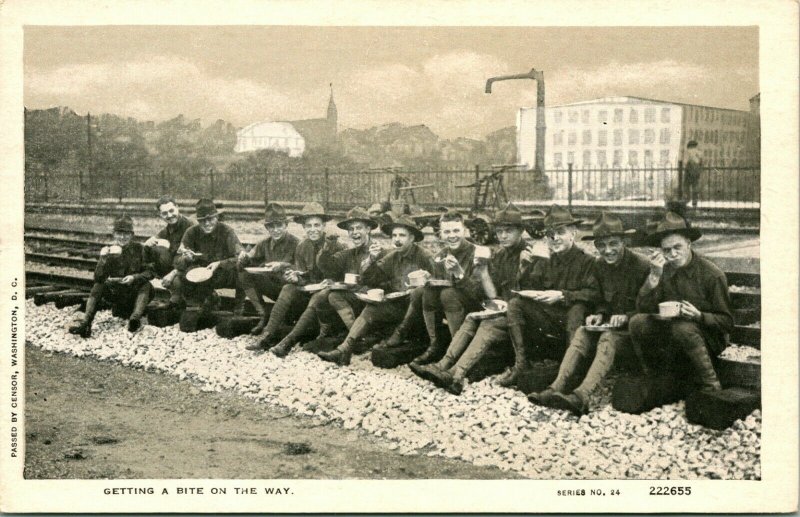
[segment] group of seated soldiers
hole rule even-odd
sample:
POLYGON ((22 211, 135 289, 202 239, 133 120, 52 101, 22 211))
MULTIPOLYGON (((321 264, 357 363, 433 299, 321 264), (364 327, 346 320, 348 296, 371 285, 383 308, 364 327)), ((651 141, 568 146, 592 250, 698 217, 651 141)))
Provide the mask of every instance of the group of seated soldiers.
POLYGON ((382 225, 360 206, 352 209, 336 227, 346 231, 352 246, 346 247, 325 230, 330 217, 319 203, 308 203, 294 220, 304 228, 303 241, 288 233, 289 218, 279 204, 268 205, 264 223, 269 235, 246 252, 231 227, 219 221, 220 213, 212 200, 202 199, 196 205, 196 225, 180 214, 176 200, 165 196, 156 203, 166 227, 142 244, 133 241, 133 222, 125 215, 114 222, 115 246, 103 247, 83 320, 69 331, 88 338, 99 299, 105 297, 120 309, 115 313, 129 318, 128 329, 135 333, 154 293, 150 280, 159 277, 170 293, 169 305, 211 311, 219 304, 215 289, 234 288, 239 312, 248 298, 261 319, 251 332, 258 337, 246 348, 285 357, 296 344, 335 334, 342 324, 348 332, 336 349, 317 353, 322 360, 345 366, 373 331, 382 330, 389 336, 375 346, 387 348, 405 346, 410 338, 427 341, 427 348, 408 365, 416 375, 458 395, 471 368, 493 347, 513 348, 514 363, 495 380, 502 386, 514 386, 531 362, 548 359, 561 362, 557 378, 545 390, 528 394, 533 403, 587 414, 589 395, 610 371, 619 352, 631 355, 644 373, 681 361, 700 390, 720 390, 712 359, 725 348, 733 323, 725 275, 718 267, 692 249, 692 243, 702 235, 682 217, 669 211, 643 240, 651 249, 646 257, 627 248, 629 233, 618 216, 604 211, 593 223, 592 234, 582 239, 593 241, 597 258, 577 247, 578 222, 568 210, 554 204, 543 217, 544 242, 522 238, 526 227, 520 210, 511 203, 495 215, 493 228, 498 244, 496 251, 469 242, 463 216, 454 210, 443 213, 439 219, 439 251, 433 254, 420 245, 425 236, 412 219, 401 215, 382 225), (370 289, 399 295, 383 298, 381 303, 365 303, 360 295, 370 289), (678 301, 678 317, 659 316, 659 302, 678 301), (186 273, 195 268, 208 268, 210 279, 192 283, 186 273), (371 237, 378 227, 392 242, 388 249, 371 237), (273 272, 250 272, 249 266, 280 265, 273 272), (270 311, 262 296, 274 301, 270 311), (497 309, 488 318, 484 307, 497 309), (292 324, 289 334, 280 331, 292 324))

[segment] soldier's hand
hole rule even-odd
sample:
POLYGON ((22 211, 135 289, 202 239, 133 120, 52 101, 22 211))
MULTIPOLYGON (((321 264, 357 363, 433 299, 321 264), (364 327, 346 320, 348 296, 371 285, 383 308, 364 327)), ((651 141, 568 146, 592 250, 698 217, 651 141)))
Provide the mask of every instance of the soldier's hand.
POLYGON ((237 257, 237 261, 239 264, 243 264, 247 261, 248 257, 248 255, 246 251, 242 250, 237 257))
POLYGON ((611 316, 610 321, 610 325, 613 327, 622 327, 626 325, 628 321, 628 316, 624 314, 617 314, 611 316))
POLYGON ((534 255, 534 249, 533 245, 528 245, 520 254, 520 259, 521 261, 532 262, 534 255))
POLYGON ((564 297, 562 291, 554 290, 547 290, 545 291, 539 291, 536 300, 547 304, 553 304, 563 300, 564 297))
POLYGON ((649 258, 650 267, 650 271, 651 275, 660 278, 663 273, 663 269, 666 262, 664 255, 659 251, 655 251, 649 258))
POLYGON ((100 255, 101 257, 106 255, 109 253, 110 249, 110 247, 108 246, 103 246, 100 251, 100 255))
POLYGON ((171 286, 174 279, 177 273, 175 270, 173 270, 161 279, 161 283, 163 287, 168 288, 171 286))
POLYGON ((132 275, 128 275, 124 277, 120 280, 121 285, 122 284, 127 285, 133 282, 134 278, 134 276, 132 275))
POLYGON ((369 256, 372 261, 377 260, 381 253, 383 248, 378 242, 372 242, 369 247, 369 256))
POLYGON ((335 248, 338 241, 338 235, 326 235, 322 250, 326 252, 332 252, 335 248))
POLYGON ((597 326, 601 324, 603 318, 602 314, 591 314, 586 317, 585 324, 588 326, 597 326))
POLYGON ((298 271, 290 270, 286 270, 283 275, 284 281, 288 283, 297 283, 299 280, 299 273, 298 271))
POLYGON ((702 317, 702 313, 692 304, 685 300, 681 302, 680 313, 683 317, 692 321, 699 321, 702 317))
POLYGON ((144 246, 149 247, 154 247, 157 243, 158 240, 156 236, 152 236, 146 240, 143 244, 144 246))

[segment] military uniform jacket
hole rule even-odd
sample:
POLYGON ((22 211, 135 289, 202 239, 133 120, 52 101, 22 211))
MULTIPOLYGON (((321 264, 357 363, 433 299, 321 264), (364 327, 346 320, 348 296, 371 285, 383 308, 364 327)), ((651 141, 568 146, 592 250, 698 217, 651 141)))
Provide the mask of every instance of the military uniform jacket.
POLYGON ((690 262, 682 268, 675 269, 665 268, 658 286, 648 292, 641 290, 637 300, 637 310, 643 313, 658 313, 658 304, 665 301, 687 301, 696 307, 702 314, 700 325, 713 351, 720 352, 727 346, 728 335, 733 327, 733 322, 726 276, 715 264, 694 252, 690 262))
MULTIPOLYGON (((334 253, 327 252, 321 249, 317 256, 317 265, 325 277, 333 280, 342 281, 346 273, 359 274, 363 274, 362 263, 369 255, 369 245, 364 245, 360 247, 348 249, 334 253)), ((379 260, 386 255, 387 250, 382 250, 378 257, 379 260)))
POLYGON ((629 318, 636 313, 636 302, 639 291, 649 274, 649 263, 645 258, 626 248, 622 259, 616 264, 610 265, 601 258, 596 259, 595 268, 595 275, 600 288, 600 300, 595 311, 607 318, 612 315, 625 315, 629 318))
POLYGON ((445 257, 448 253, 453 255, 457 260, 464 273, 462 277, 458 279, 446 270, 443 262, 434 264, 433 278, 440 279, 450 280, 457 289, 463 290, 478 301, 483 298, 482 291, 482 287, 479 279, 475 273, 474 262, 475 245, 465 240, 455 249, 446 248, 437 254, 438 257, 445 257))
POLYGON ((180 270, 186 270, 191 266, 205 266, 213 262, 220 261, 235 263, 238 255, 242 250, 242 246, 232 228, 223 223, 218 223, 214 230, 209 234, 204 233, 200 226, 196 224, 187 230, 182 239, 182 246, 202 255, 189 261, 178 255, 175 259, 175 267, 180 270))
POLYGON ((110 277, 124 277, 130 275, 134 276, 133 286, 139 286, 156 277, 155 270, 156 258, 151 249, 137 242, 130 242, 123 247, 121 255, 104 255, 100 257, 94 273, 94 282, 103 283, 110 277))
POLYGON ((169 241, 169 249, 170 253, 173 258, 181 244, 185 232, 192 226, 192 222, 187 218, 181 215, 175 224, 166 226, 155 236, 160 239, 165 239, 169 241))
POLYGON ((280 241, 276 241, 270 237, 264 239, 257 243, 254 247, 247 255, 247 263, 260 266, 269 262, 282 262, 292 264, 294 263, 296 250, 299 240, 294 236, 286 233, 280 241))
POLYGON ((588 255, 575 245, 569 250, 559 254, 554 254, 548 259, 535 260, 527 265, 520 278, 520 284, 523 289, 548 290, 561 290, 565 298, 559 303, 565 306, 570 306, 577 303, 584 303, 592 307, 599 299, 599 287, 597 279, 594 273, 594 258, 588 255))
MULTIPOLYGON (((295 270, 307 273, 300 281, 300 285, 307 283, 316 283, 323 280, 325 276, 317 265, 317 256, 325 242, 326 235, 323 233, 321 238, 315 241, 306 238, 298 244, 295 250, 295 270)), ((333 254, 344 250, 344 246, 337 242, 333 244, 334 248, 333 254)))
POLYGON ((396 249, 390 251, 382 258, 370 265, 363 273, 364 284, 378 286, 390 292, 402 291, 407 289, 409 273, 421 269, 432 273, 433 268, 432 255, 415 242, 409 249, 404 252, 396 249))
POLYGON ((520 242, 515 246, 511 248, 500 247, 495 253, 491 259, 489 265, 489 273, 496 290, 499 298, 508 301, 513 297, 512 289, 518 289, 521 270, 520 254, 526 249, 526 242, 520 238, 520 242))

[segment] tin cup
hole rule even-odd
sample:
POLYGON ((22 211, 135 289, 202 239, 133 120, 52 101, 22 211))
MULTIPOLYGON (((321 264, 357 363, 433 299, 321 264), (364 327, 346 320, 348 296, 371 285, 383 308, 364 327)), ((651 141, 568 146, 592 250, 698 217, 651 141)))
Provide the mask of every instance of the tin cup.
POLYGON ((681 303, 676 301, 669 301, 665 302, 659 303, 659 316, 666 318, 672 318, 676 317, 680 315, 680 311, 681 303))
POLYGON ((122 252, 122 247, 118 245, 110 245, 108 249, 108 253, 111 255, 120 255, 122 252))
POLYGON ((428 272, 424 270, 417 270, 409 273, 408 276, 408 285, 411 287, 419 287, 424 286, 430 276, 428 272))
POLYGON ((491 256, 491 251, 489 247, 483 246, 476 246, 474 256, 477 259, 489 259, 491 256))
POLYGON ((350 285, 358 285, 360 281, 360 275, 351 273, 346 273, 344 277, 344 283, 350 285))
POLYGON ((375 288, 377 289, 371 289, 367 291, 367 296, 372 299, 378 301, 383 301, 384 299, 384 291, 383 289, 379 289, 375 288))

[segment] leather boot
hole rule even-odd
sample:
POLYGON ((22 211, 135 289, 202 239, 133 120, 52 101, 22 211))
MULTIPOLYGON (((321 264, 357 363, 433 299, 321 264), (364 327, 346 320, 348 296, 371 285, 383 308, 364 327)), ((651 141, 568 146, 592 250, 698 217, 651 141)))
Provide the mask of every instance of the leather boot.
POLYGON ((408 330, 408 325, 404 319, 396 328, 392 334, 380 347, 387 348, 396 347, 402 344, 407 334, 408 330))
POLYGON ((93 296, 91 296, 87 299, 84 317, 80 323, 72 326, 68 329, 69 333, 78 335, 84 338, 89 338, 91 335, 91 328, 97 309, 97 299, 93 296))
POLYGON ((429 337, 429 345, 425 352, 413 360, 413 363, 420 365, 428 364, 434 361, 444 352, 443 347, 438 341, 437 330, 437 319, 436 312, 432 311, 423 311, 423 315, 427 332, 429 337))
POLYGON ((688 357, 693 366, 702 391, 719 391, 722 389, 716 373, 713 366, 710 355, 704 344, 698 340, 692 340, 693 342, 684 344, 684 352, 688 357))
POLYGON ((514 364, 510 370, 499 377, 496 382, 501 386, 508 387, 514 384, 520 374, 527 367, 527 357, 524 340, 524 330, 522 326, 517 324, 509 324, 508 329, 509 336, 515 353, 515 360, 514 364))
POLYGON ((349 366, 352 355, 352 351, 355 339, 348 336, 342 344, 334 350, 327 352, 319 352, 318 355, 323 361, 332 362, 340 366, 349 366))
POLYGON ((576 391, 567 395, 559 392, 554 392, 552 396, 548 399, 547 405, 556 409, 560 409, 569 411, 578 416, 583 416, 589 412, 588 398, 579 391, 576 391))
POLYGON ((262 313, 257 325, 251 329, 250 334, 253 335, 259 335, 263 332, 265 327, 267 323, 267 319, 266 314, 262 313))

